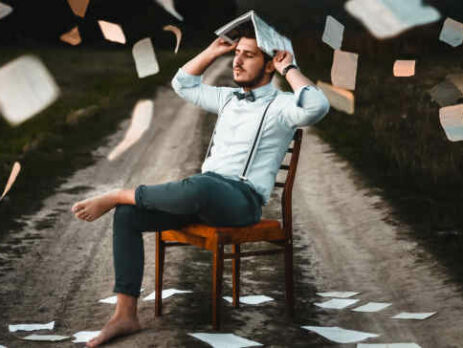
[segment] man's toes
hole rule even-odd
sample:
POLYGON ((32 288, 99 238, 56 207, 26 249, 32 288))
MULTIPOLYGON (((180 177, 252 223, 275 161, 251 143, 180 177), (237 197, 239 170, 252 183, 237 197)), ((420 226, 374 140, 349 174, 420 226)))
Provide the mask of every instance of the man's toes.
POLYGON ((84 208, 84 204, 82 202, 78 202, 74 204, 71 209, 72 211, 72 212, 76 213, 84 208))

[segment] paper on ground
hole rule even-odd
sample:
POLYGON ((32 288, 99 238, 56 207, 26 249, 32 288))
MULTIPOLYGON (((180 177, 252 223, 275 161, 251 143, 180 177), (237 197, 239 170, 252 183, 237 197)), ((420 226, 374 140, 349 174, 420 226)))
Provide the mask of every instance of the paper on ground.
POLYGON ((337 327, 330 327, 308 326, 301 326, 306 330, 314 332, 322 336, 331 341, 339 343, 352 343, 359 342, 365 340, 369 338, 379 337, 378 334, 371 333, 352 330, 345 329, 337 327))
POLYGON ((232 334, 219 334, 197 333, 189 333, 189 335, 209 344, 213 347, 218 348, 238 348, 242 347, 263 346, 260 343, 246 339, 236 335, 232 334))
POLYGON ((82 331, 78 332, 73 335, 76 338, 71 342, 76 343, 85 343, 94 338, 98 336, 101 331, 82 331))
POLYGON ((183 21, 183 16, 176 11, 174 3, 174 0, 156 0, 156 2, 160 5, 168 12, 173 16, 178 19, 178 20, 183 21))
POLYGON ((329 292, 318 292, 317 294, 318 296, 327 297, 346 298, 351 297, 355 295, 359 294, 359 292, 347 291, 341 292, 343 291, 331 291, 329 292))
POLYGON ((13 9, 12 7, 6 4, 0 2, 0 19, 1 19, 7 16, 12 13, 13 9))
POLYGON ((334 53, 333 62, 331 72, 331 79, 334 86, 351 90, 355 90, 358 60, 358 54, 339 50, 335 50, 334 53))
POLYGON ((178 52, 178 50, 181 42, 182 34, 181 30, 177 27, 172 25, 167 25, 163 27, 164 32, 165 31, 170 31, 174 33, 176 37, 176 46, 174 51, 176 55, 178 52))
MULTIPOLYGON (((168 289, 162 291, 162 299, 164 299, 170 297, 175 294, 186 293, 192 293, 192 291, 190 290, 169 289, 168 289)), ((153 292, 144 298, 143 301, 151 301, 155 300, 155 291, 153 291, 153 292)))
POLYGON ((382 310, 392 305, 391 304, 391 303, 371 302, 370 302, 366 304, 352 309, 352 311, 361 312, 377 312, 382 310))
POLYGON ((0 202, 3 199, 10 190, 16 179, 21 169, 21 167, 19 162, 15 162, 13 165, 12 170, 9 177, 2 195, 0 198, 0 202))
POLYGON ((79 45, 82 41, 79 31, 77 26, 65 33, 60 36, 60 40, 74 46, 79 45))
POLYGON ((86 12, 88 7, 89 3, 90 0, 68 0, 68 3, 74 14, 83 18, 84 18, 86 12))
POLYGON ((139 78, 143 78, 150 75, 153 75, 159 72, 159 67, 154 50, 152 43, 150 38, 146 38, 141 40, 134 44, 132 51, 133 57, 134 58, 137 72, 139 78))
POLYGON ((459 141, 463 140, 463 104, 458 105, 450 106, 439 109, 441 110, 439 112, 440 123, 444 130, 447 137, 450 141, 459 141))
POLYGON ((415 343, 390 343, 386 344, 382 343, 372 344, 363 344, 361 343, 357 345, 357 348, 420 348, 422 347, 415 343))
POLYGON ((335 298, 321 303, 313 303, 317 306, 322 308, 331 309, 343 309, 359 301, 358 299, 339 299, 335 298))
POLYGON ((126 39, 123 31, 120 25, 113 23, 101 20, 98 20, 98 23, 103 34, 106 40, 119 43, 124 44, 126 43, 126 39))
POLYGON ((47 341, 54 342, 63 341, 71 338, 69 337, 71 336, 51 335, 43 335, 33 334, 25 337, 23 337, 21 338, 25 340, 36 341, 47 341))
POLYGON ((397 77, 407 77, 414 76, 415 74, 415 67, 416 61, 414 60, 396 60, 393 67, 393 75, 397 77))
POLYGON ((453 47, 457 47, 463 43, 463 24, 451 18, 446 18, 443 25, 439 38, 439 40, 444 42, 448 44, 453 47))
MULTIPOLYGON (((323 91, 329 102, 331 106, 337 110, 344 112, 348 114, 353 114, 355 107, 355 98, 353 93, 347 90, 337 87, 333 86, 330 84, 319 81, 318 80, 317 85, 323 91)), ((321 295, 319 296, 334 297, 342 297, 344 296, 328 295, 321 295)))
POLYGON ((346 10, 353 16, 363 23, 372 34, 377 38, 381 39, 393 37, 413 27, 434 22, 440 19, 440 12, 433 7, 424 5, 422 0, 349 0, 344 5, 346 10))
POLYGON ((153 102, 150 100, 141 100, 137 102, 132 115, 131 123, 125 135, 123 140, 115 147, 107 157, 110 161, 115 159, 119 156, 134 144, 141 138, 144 133, 150 126, 153 114, 153 102))
POLYGON ((59 89, 50 73, 42 62, 37 57, 25 55, 18 58, 0 67, 0 110, 8 122, 12 125, 17 125, 25 121, 46 108, 54 102, 58 97, 59 93, 59 89))
POLYGON ((446 106, 456 104, 460 98, 463 98, 463 93, 451 82, 446 80, 438 84, 428 91, 430 95, 432 100, 436 102, 441 106, 446 106))
POLYGON ((392 317, 392 318, 397 319, 412 319, 423 320, 428 318, 436 314, 436 312, 416 313, 406 312, 402 312, 398 314, 392 317))
POLYGON ((51 322, 44 324, 19 324, 9 325, 9 332, 24 331, 48 330, 53 330, 55 322, 51 320, 51 322))
MULTIPOLYGON (((239 302, 244 304, 255 305, 271 301, 275 300, 274 299, 270 297, 263 295, 252 295, 250 296, 246 296, 240 297, 239 302)), ((233 298, 228 296, 224 296, 226 297, 222 297, 228 302, 231 303, 233 302, 233 298)))
POLYGON ((322 37, 322 41, 326 43, 334 49, 341 49, 343 39, 344 29, 344 25, 339 22, 332 16, 328 15, 326 18, 325 29, 322 37))

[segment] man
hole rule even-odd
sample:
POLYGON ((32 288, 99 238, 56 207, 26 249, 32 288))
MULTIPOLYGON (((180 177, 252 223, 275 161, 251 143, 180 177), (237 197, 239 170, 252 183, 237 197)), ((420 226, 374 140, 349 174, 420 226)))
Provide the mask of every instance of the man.
POLYGON ((115 207, 113 234, 115 277, 115 290, 118 299, 115 313, 102 330, 99 336, 88 342, 87 346, 94 347, 116 336, 133 333, 141 329, 137 316, 137 299, 140 293, 143 270, 143 247, 142 232, 180 228, 188 223, 199 222, 217 226, 242 226, 257 223, 261 216, 261 206, 267 203, 274 184, 276 174, 290 142, 297 127, 306 126, 317 122, 328 112, 329 104, 322 92, 292 64, 292 55, 287 51, 278 51, 273 59, 259 49, 253 33, 247 32, 237 43, 231 44, 218 37, 202 52, 184 65, 172 80, 173 89, 183 98, 211 112, 219 114, 210 154, 203 163, 202 172, 180 181, 151 186, 140 185, 137 189, 117 190, 98 197, 76 203, 72 208, 77 218, 87 221, 93 221, 115 207), (202 84, 201 75, 217 58, 234 50, 235 54, 233 62, 233 78, 241 88, 215 87, 202 84), (277 91, 270 82, 275 70, 284 76, 295 93, 277 91), (254 140, 264 112, 266 116, 258 141, 254 140), (250 146, 256 142, 255 151, 251 161, 249 157, 250 146))

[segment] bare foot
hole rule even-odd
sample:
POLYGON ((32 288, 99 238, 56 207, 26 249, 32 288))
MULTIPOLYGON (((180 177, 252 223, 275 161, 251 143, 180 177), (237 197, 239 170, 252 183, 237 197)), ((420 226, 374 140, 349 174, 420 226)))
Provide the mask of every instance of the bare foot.
POLYGON ((107 341, 111 339, 119 336, 131 334, 141 330, 141 325, 136 317, 132 318, 121 318, 116 316, 111 318, 108 322, 103 328, 98 336, 92 339, 86 343, 86 347, 96 347, 107 341))
POLYGON ((71 210, 74 212, 76 217, 82 220, 89 221, 94 221, 113 208, 118 204, 117 200, 115 196, 116 192, 114 191, 92 198, 86 200, 80 201, 74 204, 71 210))

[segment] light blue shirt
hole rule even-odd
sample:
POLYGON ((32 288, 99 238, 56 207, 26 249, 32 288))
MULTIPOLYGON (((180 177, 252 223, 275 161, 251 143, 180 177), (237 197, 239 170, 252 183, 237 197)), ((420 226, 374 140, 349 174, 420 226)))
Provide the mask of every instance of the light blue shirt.
POLYGON ((260 140, 250 167, 247 172, 247 183, 262 197, 264 204, 267 204, 274 185, 276 176, 289 145, 297 128, 314 124, 323 118, 329 110, 329 102, 321 90, 313 86, 306 86, 299 89, 294 93, 281 91, 273 87, 271 83, 252 90, 256 100, 252 102, 245 99, 240 100, 232 93, 236 91, 243 92, 243 88, 218 87, 202 84, 202 76, 191 75, 180 69, 172 80, 172 85, 177 94, 186 100, 212 113, 217 113, 222 110, 218 120, 209 157, 205 160, 202 166, 202 172, 211 171, 238 181, 246 161, 260 121, 265 108, 271 100, 275 99, 268 109, 260 140))

